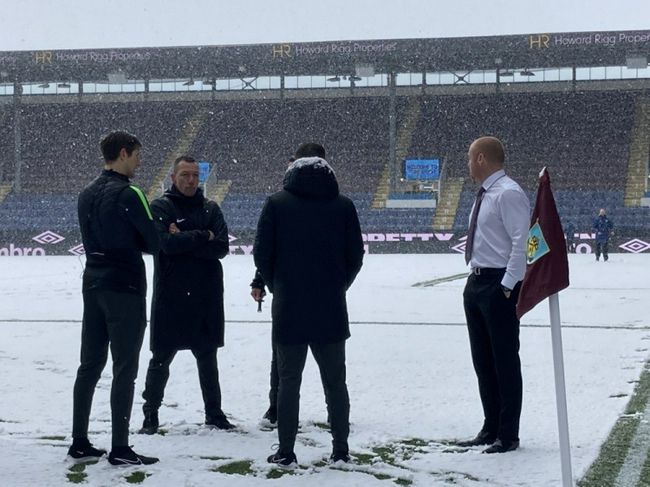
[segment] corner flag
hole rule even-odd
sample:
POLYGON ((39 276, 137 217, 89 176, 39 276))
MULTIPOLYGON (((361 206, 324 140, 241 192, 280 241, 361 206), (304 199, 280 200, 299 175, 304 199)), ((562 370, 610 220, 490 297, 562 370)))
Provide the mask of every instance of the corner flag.
POLYGON ((540 174, 536 202, 531 219, 531 227, 529 231, 527 247, 527 267, 517 304, 517 315, 519 319, 543 300, 569 286, 569 275, 567 253, 564 234, 551 188, 548 171, 545 167, 540 174))
POLYGON ((562 468, 562 485, 566 487, 573 486, 572 476, 565 380, 558 292, 569 286, 569 277, 567 249, 561 224, 550 185, 550 179, 547 169, 543 168, 539 177, 539 185, 528 238, 527 253, 527 267, 516 308, 518 319, 544 299, 549 298, 549 304, 558 422, 560 453, 562 468))

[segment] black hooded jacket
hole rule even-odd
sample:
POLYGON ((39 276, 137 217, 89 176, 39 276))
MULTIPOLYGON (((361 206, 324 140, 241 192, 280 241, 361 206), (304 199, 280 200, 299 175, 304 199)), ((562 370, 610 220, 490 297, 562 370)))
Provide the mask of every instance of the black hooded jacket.
POLYGON ((217 203, 206 199, 199 188, 193 197, 185 196, 173 186, 164 196, 153 201, 151 206, 161 243, 161 250, 155 260, 154 285, 151 319, 151 350, 170 350, 193 349, 206 347, 213 348, 224 346, 223 272, 220 259, 227 255, 229 248, 228 230, 222 213, 217 203), (174 234, 169 232, 170 223, 175 224, 181 232, 174 234), (209 241, 209 231, 213 231, 214 239, 209 241))
POLYGON ((353 201, 340 194, 334 172, 324 159, 314 158, 299 158, 287 169, 283 185, 284 189, 268 198, 259 219, 254 249, 255 264, 272 294, 273 340, 283 344, 320 343, 332 343, 344 340, 350 336, 346 301, 346 293, 361 268, 364 249, 358 217, 353 201))
POLYGON ((95 290, 110 290, 120 292, 128 292, 144 296, 146 292, 146 274, 141 252, 156 254, 160 244, 146 197, 139 188, 130 184, 128 177, 111 170, 105 170, 82 191, 78 199, 78 215, 83 244, 86 256, 86 263, 83 276, 83 292, 95 290))

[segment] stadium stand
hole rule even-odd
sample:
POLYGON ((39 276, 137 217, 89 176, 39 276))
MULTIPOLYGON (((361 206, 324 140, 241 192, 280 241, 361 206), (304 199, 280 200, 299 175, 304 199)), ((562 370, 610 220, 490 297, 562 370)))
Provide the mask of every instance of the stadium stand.
MULTIPOLYGON (((222 206, 231 230, 253 231, 265 197, 280 187, 287 158, 303 140, 320 141, 329 151, 329 159, 337 173, 342 191, 351 195, 357 205, 363 229, 368 232, 431 232, 435 208, 388 209, 372 207, 373 195, 386 164, 388 149, 388 101, 384 96, 331 99, 164 102, 45 104, 26 105, 22 108, 24 169, 21 177, 22 193, 8 195, 0 206, 0 212, 8 229, 52 227, 72 229, 76 226, 75 196, 97 173, 102 164, 97 144, 102 134, 119 126, 136 134, 143 142, 144 161, 135 183, 148 189, 177 141, 187 120, 200 109, 207 112, 188 150, 198 158, 213 162, 218 179, 231 182, 222 206)), ((598 207, 606 207, 620 228, 649 224, 650 216, 648 208, 625 208, 623 201, 630 137, 634 121, 635 93, 625 92, 597 92, 581 93, 542 93, 408 97, 398 103, 398 126, 414 102, 420 105, 406 157, 440 157, 446 164, 446 177, 466 178, 466 154, 468 142, 485 133, 499 136, 507 146, 508 170, 534 198, 537 172, 545 165, 549 167, 562 219, 572 219, 579 229, 587 230, 598 207)), ((465 231, 475 189, 474 184, 465 180, 452 230, 465 231)), ((11 152, 12 140, 4 137, 5 154, 11 152)), ((410 198, 425 198, 431 195, 415 193, 410 198)), ((5 181, 13 176, 5 170, 5 181)))

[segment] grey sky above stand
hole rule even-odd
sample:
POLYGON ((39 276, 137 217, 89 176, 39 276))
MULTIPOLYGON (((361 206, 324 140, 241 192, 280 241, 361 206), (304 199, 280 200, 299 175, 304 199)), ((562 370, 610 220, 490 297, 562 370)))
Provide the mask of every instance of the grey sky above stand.
POLYGON ((0 0, 0 51, 51 49, 186 46, 341 40, 459 37, 537 33, 627 30, 645 30, 650 28, 650 0, 624 0, 617 2, 603 0, 487 1, 453 0, 446 1, 426 0, 335 0, 325 1, 303 0, 241 0, 225 2, 221 0, 187 0, 181 1, 159 0, 60 0, 53 2, 38 0, 0 0))

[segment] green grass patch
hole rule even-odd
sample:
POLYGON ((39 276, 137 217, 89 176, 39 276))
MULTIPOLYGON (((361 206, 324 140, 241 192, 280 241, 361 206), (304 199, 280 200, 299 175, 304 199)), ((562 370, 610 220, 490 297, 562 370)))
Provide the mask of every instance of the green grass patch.
POLYGON ((200 456, 199 458, 203 460, 219 461, 223 460, 227 460, 231 459, 229 457, 211 456, 200 456))
POLYGON ((394 453, 394 449, 391 444, 386 446, 378 446, 371 449, 375 454, 377 456, 384 462, 390 464, 394 464, 395 458, 394 453))
POLYGON ((142 483, 145 479, 151 476, 152 475, 142 471, 136 471, 125 477, 127 482, 127 483, 134 484, 138 484, 142 483))
POLYGON ((394 482, 396 485, 403 486, 409 486, 413 484, 413 481, 409 479, 401 478, 397 478, 399 479, 395 479, 394 482))
POLYGON ((69 471, 66 475, 69 482, 77 484, 79 483, 83 483, 87 477, 85 470, 87 464, 83 463, 78 463, 80 464, 75 464, 69 467, 69 471))
POLYGON ((75 484, 79 484, 85 482, 86 477, 87 479, 87 474, 84 472, 70 472, 66 474, 68 481, 75 484))
POLYGON ((400 441, 401 444, 414 447, 422 447, 427 446, 429 445, 429 441, 419 438, 412 438, 408 439, 405 439, 400 441))
POLYGON ((266 477, 268 479, 278 479, 286 475, 295 475, 295 471, 291 469, 290 469, 273 468, 267 472, 266 477))
POLYGON ((157 432, 157 434, 161 436, 165 436, 168 432, 168 430, 163 428, 159 428, 157 432))
POLYGON ((232 475, 242 475, 244 476, 253 474, 252 466, 253 462, 250 460, 243 460, 229 463, 215 467, 211 470, 216 472, 221 473, 232 475))
POLYGON ((650 485, 650 456, 648 457, 647 457, 643 465, 640 476, 639 481, 637 485, 642 486, 646 486, 650 485))
POLYGON ((362 465, 369 465, 373 464, 377 456, 372 454, 362 453, 356 453, 352 455, 354 458, 357 464, 362 465))
POLYGON ((372 476, 379 480, 387 480, 392 479, 392 476, 390 475, 379 473, 370 473, 372 476))
POLYGON ((327 430, 329 431, 331 427, 330 426, 328 423, 320 422, 314 422, 313 425, 321 429, 327 430))
POLYGON ((43 440, 62 441, 66 439, 66 437, 65 436, 53 435, 51 436, 41 436, 36 439, 43 440))
MULTIPOLYGON (((641 419, 641 414, 647 406, 650 395, 650 370, 646 364, 635 390, 626 407, 625 415, 620 417, 602 446, 597 458, 577 485, 581 487, 601 487, 607 485, 613 485, 621 469, 641 419)), ((650 476, 650 467, 647 459, 642 469, 641 475, 650 476)), ((650 485, 642 482, 641 485, 650 485)))

